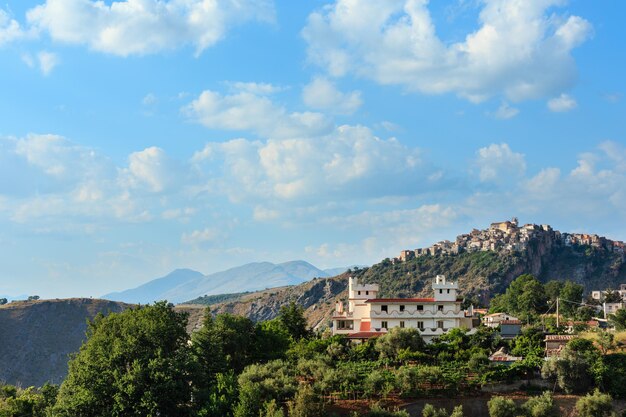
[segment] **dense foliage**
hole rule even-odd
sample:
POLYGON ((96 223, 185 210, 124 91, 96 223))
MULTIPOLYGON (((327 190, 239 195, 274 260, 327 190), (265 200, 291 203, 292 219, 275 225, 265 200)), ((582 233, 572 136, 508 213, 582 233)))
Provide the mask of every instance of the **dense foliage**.
MULTIPOLYGON (((187 316, 162 302, 96 318, 89 326, 87 340, 70 362, 68 377, 59 388, 47 385, 40 389, 19 389, 8 386, 0 386, 0 417, 154 417, 158 416, 205 417, 295 417, 332 416, 336 402, 362 399, 373 406, 357 415, 407 417, 406 412, 384 407, 391 400, 477 394, 485 384, 533 379, 542 370, 543 375, 565 393, 588 393, 596 389, 601 390, 580 400, 579 415, 609 415, 606 398, 626 398, 626 354, 614 353, 616 345, 611 333, 599 332, 594 342, 576 338, 569 342, 557 359, 543 360, 543 328, 526 325, 521 335, 510 341, 502 340, 495 329, 481 327, 471 334, 464 329, 451 329, 427 345, 417 329, 393 328, 385 335, 355 345, 344 337, 312 332, 307 328, 303 308, 293 303, 282 308, 280 316, 270 321, 255 323, 246 318, 229 314, 213 315, 207 308, 202 327, 190 337, 186 332, 187 316), (500 348, 524 359, 511 365, 494 365, 488 356, 500 348)), ((579 296, 576 284, 543 285, 530 275, 518 277, 498 302, 532 316, 539 313, 542 304, 566 292, 579 296)), ((551 393, 543 393, 520 404, 496 395, 488 404, 490 416, 554 417, 558 415, 551 393)), ((425 406, 423 417, 463 417, 463 411, 425 406)))

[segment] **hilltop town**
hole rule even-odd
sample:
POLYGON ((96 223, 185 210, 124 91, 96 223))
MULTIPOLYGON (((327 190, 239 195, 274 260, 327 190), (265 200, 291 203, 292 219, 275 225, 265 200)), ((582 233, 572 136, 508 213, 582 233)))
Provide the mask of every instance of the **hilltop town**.
POLYGON ((516 217, 509 221, 492 223, 489 228, 483 230, 473 229, 470 233, 458 235, 454 242, 447 240, 441 241, 429 247, 410 250, 403 250, 395 260, 400 262, 417 257, 428 255, 432 256, 457 254, 465 252, 489 251, 501 253, 524 252, 533 241, 539 241, 548 249, 556 247, 587 246, 603 251, 620 254, 626 258, 626 244, 621 241, 614 241, 595 234, 563 233, 554 229, 549 225, 526 224, 520 227, 516 217))

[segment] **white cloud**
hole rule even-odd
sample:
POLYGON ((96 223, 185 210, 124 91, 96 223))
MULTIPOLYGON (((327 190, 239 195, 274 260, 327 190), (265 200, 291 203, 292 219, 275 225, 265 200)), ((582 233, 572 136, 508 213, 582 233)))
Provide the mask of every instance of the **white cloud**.
POLYGON ((37 54, 37 58, 39 65, 39 67, 44 76, 49 75, 52 71, 60 62, 58 56, 54 53, 46 51, 41 51, 37 54))
POLYGON ((348 93, 344 93, 338 90, 332 82, 325 78, 317 77, 304 87, 302 93, 304 103, 311 108, 322 110, 326 110, 340 114, 353 114, 362 104, 361 93, 358 91, 353 91, 348 93))
POLYGON ((294 112, 290 113, 283 107, 276 105, 268 98, 247 92, 242 92, 231 95, 222 95, 214 91, 206 90, 195 100, 183 109, 184 113, 194 120, 209 128, 229 130, 252 131, 259 135, 273 138, 317 136, 330 130, 331 124, 324 114, 311 112, 294 112))
POLYGON ((526 167, 525 158, 523 154, 513 152, 505 142, 501 144, 493 144, 478 150, 475 163, 479 170, 479 179, 483 182, 494 182, 498 183, 505 182, 513 178, 518 178, 525 173, 526 167))
POLYGON ((568 95, 563 93, 559 96, 548 101, 547 105, 550 110, 554 112, 566 112, 574 109, 577 107, 577 103, 575 99, 568 95))
POLYGON ((245 92, 250 93, 256 95, 269 95, 277 93, 285 90, 285 87, 282 87, 267 83, 245 82, 230 82, 226 84, 235 92, 245 92))
POLYGON ((27 12, 28 23, 39 30, 48 32, 53 40, 73 44, 84 44, 97 51, 123 56, 148 54, 177 48, 183 45, 193 45, 197 55, 223 38, 232 26, 252 20, 273 21, 274 17, 273 1, 267 0, 224 0, 220 1, 200 0, 171 0, 167 1, 147 0, 133 0, 108 2, 85 0, 49 0, 27 12))
POLYGON ((310 61, 325 68, 331 76, 341 76, 350 73, 385 84, 403 85, 410 90, 429 94, 454 93, 476 102, 498 94, 515 101, 552 95, 573 86, 577 71, 570 51, 589 38, 593 28, 589 22, 577 16, 561 17, 552 12, 552 7, 562 5, 562 0, 523 1, 497 0, 485 0, 479 16, 479 27, 459 42, 448 42, 439 38, 425 0, 370 1, 366 0, 338 0, 311 14, 302 33, 308 44, 308 57, 310 61))
POLYGON ((220 233, 218 230, 211 228, 207 228, 200 230, 195 230, 189 233, 184 233, 181 237, 181 242, 188 245, 195 245, 212 241, 216 240, 220 237, 220 233))
POLYGON ((424 191, 434 188, 440 181, 429 181, 428 176, 432 173, 430 167, 422 161, 419 150, 405 146, 393 138, 384 140, 374 136, 370 129, 358 126, 340 126, 330 134, 321 137, 259 141, 237 139, 222 143, 209 143, 192 158, 198 169, 203 170, 211 184, 210 189, 220 188, 235 200, 250 198, 279 199, 305 204, 324 198, 339 199, 397 195, 424 191), (215 182, 215 173, 222 174, 221 184, 215 182))
POLYGON ((23 53, 21 56, 22 61, 30 68, 38 67, 41 72, 45 76, 49 75, 52 71, 60 62, 58 55, 54 53, 46 51, 41 51, 34 57, 29 53, 23 53))
POLYGON ((142 104, 145 106, 152 106, 158 103, 158 97, 153 93, 149 93, 145 95, 142 100, 142 104))
POLYGON ((26 33, 22 29, 19 23, 15 20, 11 18, 7 12, 0 8, 0 47, 11 42, 18 40, 26 36, 26 33))
POLYGON ((122 183, 127 184, 132 187, 146 187, 151 191, 156 193, 163 192, 177 181, 178 170, 174 163, 161 148, 155 147, 150 147, 138 152, 132 153, 129 157, 129 164, 128 168, 120 171, 122 183))
POLYGON ((519 113, 519 109, 512 107, 507 103, 503 102, 496 111, 490 114, 497 119, 505 120, 510 119, 514 117, 519 113))

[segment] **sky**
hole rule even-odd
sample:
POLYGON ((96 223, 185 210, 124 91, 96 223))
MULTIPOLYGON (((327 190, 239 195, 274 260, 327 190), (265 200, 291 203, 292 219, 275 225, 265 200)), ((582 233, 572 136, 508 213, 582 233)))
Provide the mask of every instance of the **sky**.
POLYGON ((408 249, 422 247, 517 215, 522 223, 550 224, 560 231, 594 233, 626 241, 626 51, 625 3, 620 0, 449 0, 315 0, 306 2, 279 0, 3 0, 0 9, 0 295, 35 294, 45 297, 96 296, 133 287, 182 267, 209 273, 250 262, 304 259, 321 268, 374 263, 408 249))

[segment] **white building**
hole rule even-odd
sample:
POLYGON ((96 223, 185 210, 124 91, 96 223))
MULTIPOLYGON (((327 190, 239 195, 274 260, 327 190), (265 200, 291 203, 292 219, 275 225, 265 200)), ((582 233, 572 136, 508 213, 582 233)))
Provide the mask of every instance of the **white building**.
MULTIPOLYGON (((602 302, 604 301, 606 293, 606 291, 598 291, 596 290, 591 292, 591 295, 592 299, 602 302)), ((619 294, 622 300, 622 301, 626 302, 626 284, 621 284, 619 290, 616 290, 619 294)))
POLYGON ((482 317, 482 322, 485 326, 493 328, 499 327, 502 322, 519 322, 518 318, 506 313, 492 313, 494 314, 489 314, 482 317))
POLYGON ((345 312, 343 302, 337 302, 333 319, 333 334, 343 334, 352 339, 363 340, 381 335, 394 327, 419 329, 421 334, 425 341, 430 341, 433 337, 442 335, 450 329, 457 328, 472 328, 471 318, 466 318, 465 312, 461 310, 462 299, 458 297, 458 284, 446 280, 445 276, 438 275, 432 285, 434 296, 430 298, 378 298, 379 286, 375 284, 361 285, 356 278, 349 278, 349 291, 348 308, 345 312))

